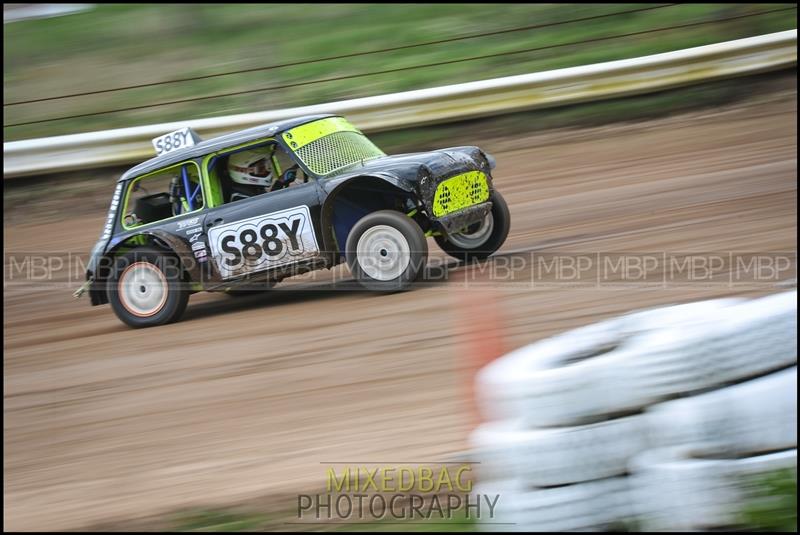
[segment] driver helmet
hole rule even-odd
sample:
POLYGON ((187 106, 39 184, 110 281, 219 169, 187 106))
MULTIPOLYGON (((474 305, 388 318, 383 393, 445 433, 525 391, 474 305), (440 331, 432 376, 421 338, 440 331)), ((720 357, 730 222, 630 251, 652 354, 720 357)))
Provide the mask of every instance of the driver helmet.
POLYGON ((263 149, 258 149, 240 152, 231 155, 228 160, 228 170, 232 180, 239 184, 254 186, 259 186, 268 188, 272 186, 275 178, 271 170, 270 156, 271 151, 263 149))

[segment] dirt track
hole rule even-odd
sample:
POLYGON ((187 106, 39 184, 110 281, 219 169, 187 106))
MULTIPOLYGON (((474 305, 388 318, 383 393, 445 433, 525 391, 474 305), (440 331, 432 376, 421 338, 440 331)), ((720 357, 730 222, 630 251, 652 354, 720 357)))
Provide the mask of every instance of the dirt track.
MULTIPOLYGON (((378 297, 355 291, 327 291, 325 282, 314 291, 280 290, 267 298, 237 301, 218 295, 194 295, 183 322, 146 331, 127 330, 108 309, 73 300, 67 287, 41 292, 6 282, 4 305, 4 488, 5 530, 64 529, 164 512, 191 505, 228 504, 254 497, 304 492, 322 482, 326 461, 438 461, 463 452, 471 423, 465 383, 472 353, 464 331, 479 331, 486 322, 475 300, 493 299, 504 327, 504 345, 515 348, 551 333, 639 307, 733 294, 757 295, 775 291, 768 283, 757 287, 710 285, 583 287, 493 283, 470 287, 463 282, 465 269, 451 266, 449 282, 429 284, 412 292, 378 297)), ((496 184, 509 201, 513 230, 503 250, 508 258, 520 250, 593 253, 618 252, 796 252, 797 172, 796 93, 766 102, 638 124, 488 143, 497 160, 496 184)), ((31 221, 4 228, 6 251, 87 251, 101 230, 104 213, 99 212, 55 225, 31 221)), ((432 255, 442 256, 431 241, 432 255)))

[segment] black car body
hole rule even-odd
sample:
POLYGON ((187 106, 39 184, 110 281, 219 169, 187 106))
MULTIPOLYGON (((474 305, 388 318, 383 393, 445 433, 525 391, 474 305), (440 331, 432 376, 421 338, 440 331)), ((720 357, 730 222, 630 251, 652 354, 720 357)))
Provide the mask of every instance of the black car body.
POLYGON ((433 236, 452 255, 464 259, 489 255, 501 245, 508 233, 507 208, 499 230, 495 229, 493 242, 477 248, 452 247, 448 237, 465 236, 493 213, 493 203, 504 202, 494 190, 491 176, 494 160, 474 145, 392 156, 387 156, 343 118, 332 115, 315 115, 273 123, 215 138, 165 153, 132 168, 118 180, 104 230, 89 259, 86 284, 93 306, 109 302, 118 270, 118 258, 143 247, 177 259, 188 291, 241 289, 257 280, 271 283, 305 271, 331 267, 347 259, 348 240, 355 225, 370 213, 391 210, 415 222, 423 236, 433 236), (239 151, 272 146, 278 147, 297 175, 305 177, 280 189, 233 202, 228 199, 225 171, 220 162, 239 151), (151 194, 133 200, 150 178, 171 177, 174 191, 151 194))

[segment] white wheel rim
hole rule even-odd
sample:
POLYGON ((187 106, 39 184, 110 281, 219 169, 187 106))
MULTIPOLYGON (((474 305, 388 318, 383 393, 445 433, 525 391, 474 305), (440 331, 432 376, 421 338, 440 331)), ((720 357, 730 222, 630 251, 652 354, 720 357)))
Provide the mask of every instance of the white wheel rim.
POLYGON ((406 270, 410 262, 410 247, 406 238, 398 229, 385 225, 377 225, 370 228, 362 234, 357 243, 357 262, 364 273, 375 280, 388 281, 400 277, 406 270))
POLYGON ((118 285, 120 300, 125 309, 132 314, 141 317, 148 317, 154 315, 162 309, 166 301, 168 293, 167 282, 163 273, 155 265, 145 262, 136 262, 126 268, 119 279, 118 285))
POLYGON ((481 222, 479 227, 471 233, 462 232, 460 233, 452 233, 448 235, 448 241, 452 244, 463 249, 472 250, 482 246, 490 237, 493 230, 493 217, 490 212, 481 222))

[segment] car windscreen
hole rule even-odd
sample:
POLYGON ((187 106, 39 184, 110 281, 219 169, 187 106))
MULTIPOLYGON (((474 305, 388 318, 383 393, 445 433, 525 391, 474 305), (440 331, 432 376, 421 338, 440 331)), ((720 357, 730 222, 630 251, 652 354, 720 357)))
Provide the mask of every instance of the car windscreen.
POLYGON ((320 176, 325 176, 357 163, 385 156, 385 153, 376 146, 364 135, 343 119, 337 117, 319 121, 293 129, 285 134, 284 138, 289 146, 300 160, 313 173, 320 176))

